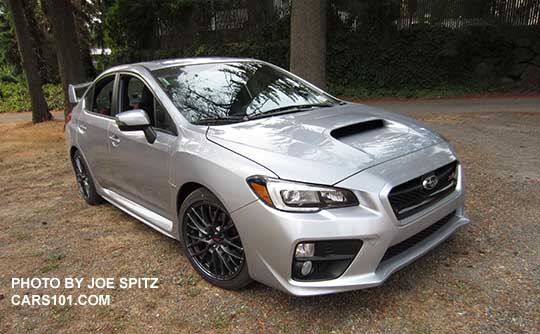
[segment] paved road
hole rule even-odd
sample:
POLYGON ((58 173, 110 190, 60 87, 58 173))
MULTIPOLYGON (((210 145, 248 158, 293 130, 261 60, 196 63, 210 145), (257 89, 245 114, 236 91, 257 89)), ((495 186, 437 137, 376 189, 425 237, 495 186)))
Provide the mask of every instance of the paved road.
MULTIPOLYGON (((416 112, 540 112, 540 97, 522 97, 508 98, 473 98, 453 99, 431 100, 413 100, 391 101, 366 101, 362 103, 374 106, 391 111, 403 113, 416 112)), ((0 114, 0 123, 23 122, 31 121, 31 114, 27 112, 21 113, 10 113, 0 114)), ((63 120, 63 116, 62 112, 52 112, 56 119, 63 120)))
POLYGON ((540 112, 540 98, 536 97, 516 97, 514 98, 475 98, 453 99, 431 100, 416 100, 394 101, 367 101, 366 104, 382 108, 390 111, 406 113, 411 112, 540 112))
MULTIPOLYGON (((0 123, 4 123, 25 122, 30 122, 32 118, 30 112, 19 112, 15 113, 0 113, 0 123)), ((64 119, 63 112, 52 112, 55 119, 63 120, 64 119)))

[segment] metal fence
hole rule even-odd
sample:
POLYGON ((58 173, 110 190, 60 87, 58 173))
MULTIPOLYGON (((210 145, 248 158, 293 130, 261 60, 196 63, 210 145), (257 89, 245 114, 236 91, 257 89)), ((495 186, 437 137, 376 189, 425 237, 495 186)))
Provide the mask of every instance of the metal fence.
POLYGON ((398 27, 402 29, 415 24, 427 24, 438 25, 450 28, 458 28, 465 25, 481 23, 504 24, 519 26, 532 25, 540 25, 540 0, 400 0, 400 16, 397 23, 398 27))
MULTIPOLYGON (((387 4, 400 11, 396 15, 398 28, 403 29, 415 24, 425 24, 438 25, 450 28, 458 28, 466 25, 482 23, 517 25, 540 25, 540 0, 386 0, 387 4), (392 6, 391 2, 398 2, 400 6, 392 6)), ((206 30, 211 31, 243 30, 253 23, 250 18, 254 11, 249 9, 254 0, 202 0, 208 4, 206 8, 213 11, 206 30)), ((362 2, 366 3, 381 0, 329 0, 330 6, 336 6, 342 19, 354 17, 361 13, 350 12, 346 9, 355 9, 370 8, 370 6, 363 6, 362 2)), ((282 17, 290 15, 291 0, 264 0, 264 2, 272 4, 277 17, 282 17)), ((256 6, 260 6, 263 2, 255 2, 256 6)))
MULTIPOLYGON (((348 22, 352 30, 356 30, 360 23, 367 18, 372 19, 378 13, 387 13, 374 21, 380 24, 396 25, 399 29, 406 29, 416 24, 427 24, 455 28, 472 24, 485 23, 519 25, 540 25, 540 0, 329 0, 329 4, 342 22, 348 22)), ((156 35, 159 39, 162 46, 174 48, 192 44, 194 38, 207 42, 232 42, 246 40, 258 29, 290 15, 291 0, 199 0, 193 2, 192 6, 177 12, 164 11, 158 18, 156 35), (179 39, 180 34, 183 38, 179 39)))

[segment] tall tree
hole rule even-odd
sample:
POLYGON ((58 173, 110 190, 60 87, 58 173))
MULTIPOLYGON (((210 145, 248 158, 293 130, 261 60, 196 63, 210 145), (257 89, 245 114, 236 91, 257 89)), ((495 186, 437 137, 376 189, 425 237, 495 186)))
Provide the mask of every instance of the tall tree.
POLYGON ((28 22, 25 15, 24 3, 20 0, 8 0, 7 2, 11 11, 11 15, 16 34, 21 60, 22 67, 26 80, 31 99, 32 111, 32 121, 35 123, 46 121, 51 118, 41 85, 41 79, 39 73, 38 61, 34 49, 32 40, 28 26, 28 22))
POLYGON ((294 73, 304 78, 322 89, 326 89, 326 20, 327 0, 316 1, 310 0, 292 0, 291 21, 290 70, 294 73))
POLYGON ((49 22, 52 28, 54 39, 57 50, 57 55, 62 84, 63 86, 65 106, 64 113, 67 116, 71 111, 72 106, 69 102, 68 88, 69 84, 78 84, 87 81, 87 77, 81 51, 82 50, 77 28, 74 17, 72 4, 70 0, 43 0, 43 7, 49 22))
POLYGON ((75 20, 75 24, 77 28, 81 50, 80 50, 86 76, 91 78, 95 77, 96 73, 91 57, 90 50, 92 43, 91 26, 102 26, 93 20, 95 20, 99 11, 100 4, 96 2, 90 2, 86 0, 72 0, 73 13, 75 20))

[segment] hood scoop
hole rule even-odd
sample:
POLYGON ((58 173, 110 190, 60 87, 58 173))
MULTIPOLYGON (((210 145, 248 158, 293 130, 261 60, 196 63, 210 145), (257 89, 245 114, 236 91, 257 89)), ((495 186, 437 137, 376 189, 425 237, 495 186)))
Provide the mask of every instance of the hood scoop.
POLYGON ((356 135, 367 132, 371 130, 383 128, 385 126, 385 122, 381 119, 375 119, 353 124, 332 130, 329 134, 334 138, 338 140, 342 138, 356 135))
POLYGON ((386 160, 392 157, 398 156, 405 152, 411 152, 422 147, 418 144, 424 145, 423 141, 418 135, 410 131, 409 126, 392 121, 380 119, 373 119, 335 129, 329 133, 335 139, 367 154, 374 160, 386 160))

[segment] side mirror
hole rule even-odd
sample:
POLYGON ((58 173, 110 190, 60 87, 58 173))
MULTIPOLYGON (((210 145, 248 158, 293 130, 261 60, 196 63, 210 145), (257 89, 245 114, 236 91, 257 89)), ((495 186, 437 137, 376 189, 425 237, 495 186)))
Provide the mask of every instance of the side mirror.
POLYGON ((150 125, 150 121, 148 116, 144 110, 140 109, 136 109, 118 113, 115 117, 116 123, 121 131, 143 131, 147 140, 151 144, 155 142, 156 138, 156 134, 154 130, 150 125))

